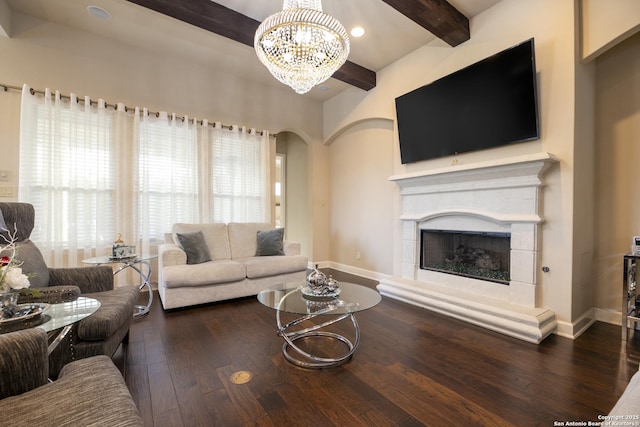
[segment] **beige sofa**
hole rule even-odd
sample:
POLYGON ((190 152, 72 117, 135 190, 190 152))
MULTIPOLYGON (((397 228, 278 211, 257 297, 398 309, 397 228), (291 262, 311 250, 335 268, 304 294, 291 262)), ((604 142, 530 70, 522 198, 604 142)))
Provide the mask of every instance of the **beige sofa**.
POLYGON ((295 242, 282 241, 283 255, 257 256, 258 244, 258 231, 263 232, 274 228, 267 223, 191 224, 179 224, 172 226, 172 232, 167 238, 168 242, 160 245, 158 261, 158 291, 164 309, 170 309, 253 295, 273 285, 290 282, 304 283, 308 261, 306 256, 300 255, 300 244, 295 242), (187 264, 187 255, 177 235, 193 234, 202 231, 211 260, 194 264, 187 264))

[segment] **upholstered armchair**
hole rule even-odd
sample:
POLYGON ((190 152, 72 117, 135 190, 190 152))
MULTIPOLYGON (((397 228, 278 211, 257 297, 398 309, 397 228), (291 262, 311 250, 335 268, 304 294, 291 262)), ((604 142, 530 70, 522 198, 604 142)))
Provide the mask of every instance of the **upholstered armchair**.
POLYGON ((41 290, 45 302, 54 303, 60 302, 60 295, 68 295, 69 286, 76 286, 82 296, 98 299, 101 305, 96 313, 74 324, 72 331, 56 348, 49 358, 49 369, 51 377, 55 378, 65 364, 75 359, 80 359, 96 355, 112 356, 122 341, 127 341, 135 303, 138 299, 139 287, 133 285, 114 288, 113 273, 110 266, 69 268, 48 268, 40 251, 29 238, 35 223, 35 211, 33 205, 26 203, 0 203, 0 227, 4 224, 6 229, 0 233, 7 238, 9 230, 16 233, 17 246, 17 256, 23 263, 22 268, 24 273, 32 273, 30 280, 32 289, 41 290), (64 292, 58 292, 62 288, 64 292))
POLYGON ((47 340, 46 334, 42 329, 34 328, 0 335, 0 424, 15 426, 99 426, 142 426, 143 424, 136 406, 119 370, 107 356, 98 356, 87 358, 67 364, 62 370, 57 381, 48 383, 47 340))

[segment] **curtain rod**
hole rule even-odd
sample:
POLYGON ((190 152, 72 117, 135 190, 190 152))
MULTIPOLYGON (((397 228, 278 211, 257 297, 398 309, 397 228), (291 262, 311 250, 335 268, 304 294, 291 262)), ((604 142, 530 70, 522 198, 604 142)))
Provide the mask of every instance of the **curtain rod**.
MULTIPOLYGON (((22 91, 22 87, 0 83, 0 88, 3 88, 4 92, 6 92, 11 89, 11 90, 22 91)), ((30 93, 33 95, 38 94, 45 95, 45 91, 30 88, 30 93)), ((105 101, 105 106, 110 108, 117 109, 117 104, 110 104, 105 101)), ((231 130, 233 129, 233 125, 226 125, 222 124, 221 127, 231 130)), ((60 94, 61 99, 71 100, 70 96, 60 94)), ((96 105, 99 103, 89 98, 90 105, 96 105)), ((134 111, 135 109, 125 106, 125 112, 134 111)), ((156 117, 160 117, 160 112, 155 112, 149 111, 150 114, 154 114, 156 117)), ((182 120, 184 123, 185 119, 185 116, 176 116, 176 119, 182 120)), ((78 97, 77 102, 84 102, 84 98, 78 97)), ((273 133, 269 132, 271 137, 276 137, 278 133, 273 133)), ((265 131, 256 131, 257 134, 263 135, 265 131)), ((215 126, 215 122, 209 122, 208 126, 215 126)), ((202 125, 204 121, 200 120, 196 123, 202 125)), ((195 119, 188 119, 194 121, 195 123, 195 119)), ((251 133, 251 127, 248 132, 251 133)))

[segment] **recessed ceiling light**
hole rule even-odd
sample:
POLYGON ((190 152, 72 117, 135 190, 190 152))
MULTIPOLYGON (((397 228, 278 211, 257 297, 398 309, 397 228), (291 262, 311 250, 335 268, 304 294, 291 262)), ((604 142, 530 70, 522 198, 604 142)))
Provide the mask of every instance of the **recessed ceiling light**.
POLYGON ((87 7, 87 11, 92 15, 102 20, 107 20, 111 18, 111 14, 106 10, 98 6, 92 5, 88 6, 87 7))
POLYGON ((355 26, 357 27, 352 28, 350 32, 351 36, 356 37, 354 38, 362 37, 365 33, 365 29, 359 26, 355 26))
POLYGON ((329 90, 329 86, 325 84, 322 84, 318 86, 318 90, 324 92, 328 91, 329 90))

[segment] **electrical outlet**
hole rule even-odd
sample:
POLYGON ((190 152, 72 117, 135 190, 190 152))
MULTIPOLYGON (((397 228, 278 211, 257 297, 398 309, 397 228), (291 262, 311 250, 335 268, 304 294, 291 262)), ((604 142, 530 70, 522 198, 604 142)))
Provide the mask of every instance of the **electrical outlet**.
POLYGON ((355 258, 356 256, 356 260, 360 260, 361 259, 361 255, 360 251, 356 251, 355 258))
POLYGON ((14 197, 14 188, 11 186, 0 186, 0 197, 14 197))
POLYGON ((10 178, 9 172, 8 170, 0 170, 0 181, 9 181, 9 176, 10 178))

